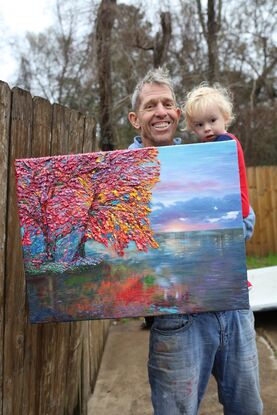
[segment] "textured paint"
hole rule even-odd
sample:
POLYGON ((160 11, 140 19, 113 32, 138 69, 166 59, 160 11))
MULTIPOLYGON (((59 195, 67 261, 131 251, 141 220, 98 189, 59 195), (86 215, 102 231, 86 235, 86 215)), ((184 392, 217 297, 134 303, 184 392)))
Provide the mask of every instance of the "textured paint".
POLYGON ((111 318, 241 308, 248 308, 245 258, 236 149, 235 142, 139 149, 20 160, 16 160, 17 191, 30 316, 31 322, 66 321, 99 318, 111 318))

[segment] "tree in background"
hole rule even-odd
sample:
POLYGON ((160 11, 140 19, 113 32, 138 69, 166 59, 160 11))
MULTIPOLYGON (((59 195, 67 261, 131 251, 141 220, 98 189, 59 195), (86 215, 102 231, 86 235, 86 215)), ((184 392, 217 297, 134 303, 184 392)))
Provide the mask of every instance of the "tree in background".
POLYGON ((112 31, 115 13, 116 0, 102 0, 98 8, 96 23, 97 64, 97 70, 99 86, 100 103, 99 104, 99 121, 101 133, 100 145, 102 150, 113 150, 115 145, 115 137, 114 126, 111 115, 112 111, 113 95, 111 73, 112 70, 111 65, 111 47, 112 31))
POLYGON ((205 20, 204 14, 202 10, 202 5, 201 0, 197 0, 198 15, 200 23, 208 48, 208 79, 210 83, 216 82, 219 78, 219 70, 218 49, 218 45, 217 38, 220 31, 221 25, 222 1, 208 0, 207 7, 207 23, 205 20))
POLYGON ((96 49, 95 34, 90 30, 94 25, 93 17, 96 11, 93 3, 86 0, 77 0, 73 3, 69 0, 56 0, 55 23, 45 31, 39 34, 27 33, 26 38, 26 47, 20 46, 19 57, 19 72, 16 84, 31 90, 33 94, 42 96, 50 100, 84 112, 89 111, 97 115, 99 99, 97 85, 97 65, 95 49, 96 49))
MULTIPOLYGON (((101 147, 107 149, 126 147, 132 140, 133 132, 127 120, 127 113, 130 108, 130 95, 138 79, 142 77, 149 68, 166 63, 175 82, 177 98, 181 103, 187 90, 205 80, 212 82, 218 81, 230 88, 234 96, 237 119, 231 130, 239 136, 245 151, 247 165, 274 164, 277 158, 276 139, 276 74, 277 70, 276 23, 277 6, 275 0, 253 1, 247 4, 242 0, 224 2, 217 0, 205 0, 194 2, 187 0, 175 0, 165 8, 162 2, 155 11, 156 21, 150 21, 149 2, 145 1, 132 5, 117 1, 78 0, 74 2, 57 0, 56 24, 48 31, 39 35, 27 34, 28 49, 20 53, 21 68, 18 84, 50 99, 80 110, 93 112, 100 126, 104 119, 109 130, 100 129, 101 147), (97 35, 97 23, 103 3, 111 5, 114 13, 107 29, 104 25, 97 35), (104 41, 105 30, 109 33, 104 41), (98 64, 105 63, 101 70, 98 64)), ((194 139, 190 136, 186 141, 194 139)))

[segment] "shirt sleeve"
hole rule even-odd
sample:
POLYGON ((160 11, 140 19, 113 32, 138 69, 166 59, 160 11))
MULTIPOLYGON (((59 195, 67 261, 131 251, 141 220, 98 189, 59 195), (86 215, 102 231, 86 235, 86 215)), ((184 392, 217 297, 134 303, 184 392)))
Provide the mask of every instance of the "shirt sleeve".
POLYGON ((240 178, 240 185, 242 204, 242 210, 243 218, 245 218, 249 215, 250 209, 247 180, 245 163, 244 158, 244 156, 242 148, 240 142, 236 139, 238 155, 239 174, 240 178))
POLYGON ((249 214, 246 218, 243 218, 243 228, 244 238, 247 240, 251 238, 253 234, 254 230, 255 222, 255 215, 254 211, 250 205, 250 209, 249 214))

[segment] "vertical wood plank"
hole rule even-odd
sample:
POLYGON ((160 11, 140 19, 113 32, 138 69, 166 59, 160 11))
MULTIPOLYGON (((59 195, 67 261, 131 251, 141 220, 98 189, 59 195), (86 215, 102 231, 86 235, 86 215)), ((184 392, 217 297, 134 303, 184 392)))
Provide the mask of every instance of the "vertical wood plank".
MULTIPOLYGON (((69 359, 70 330, 70 323, 58 323, 56 334, 56 350, 54 358, 55 370, 55 382, 52 382, 51 388, 51 392, 52 400, 55 401, 55 407, 52 413, 55 415, 63 414, 64 413, 67 390, 66 385, 67 366, 69 359)), ((74 376, 73 372, 71 375, 74 376)))
POLYGON ((82 149, 83 145, 82 144, 84 139, 84 135, 85 117, 84 115, 77 111, 71 110, 70 115, 69 130, 69 134, 68 141, 69 139, 68 152, 70 154, 75 154, 82 153, 82 149))
POLYGON ((54 359, 56 347, 55 345, 56 341, 56 337, 55 334, 57 330, 56 324, 51 323, 49 324, 45 324, 41 333, 41 354, 39 384, 37 387, 37 390, 39 394, 38 409, 37 413, 42 415, 51 414, 55 414, 54 410, 55 406, 55 396, 52 396, 52 384, 56 385, 55 374, 55 363, 54 359))
POLYGON ((52 107, 49 101, 45 99, 38 97, 33 97, 33 117, 32 140, 32 157, 41 157, 50 155, 51 135, 52 111, 52 107))
POLYGON ((83 143, 83 152, 86 153, 97 151, 99 150, 96 140, 96 123, 93 117, 87 115, 85 118, 84 140, 83 143))
MULTIPOLYGON (((45 332, 44 341, 42 345, 42 358, 47 369, 43 371, 40 384, 39 414, 49 414, 58 415, 64 413, 64 403, 66 390, 65 386, 66 378, 66 366, 68 359, 68 350, 67 346, 69 342, 70 334, 70 327, 68 323, 50 323, 45 332)), ((69 151, 69 138, 70 116, 70 109, 57 104, 52 105, 52 116, 50 154, 53 155, 67 154, 69 151)))
POLYGON ((86 413, 87 404, 92 391, 91 392, 90 383, 91 378, 90 369, 90 361, 89 338, 89 330, 91 322, 86 321, 82 323, 82 346, 81 369, 81 400, 80 398, 81 413, 86 413))
POLYGON ((1 193, 0 202, 0 415, 3 414, 2 408, 3 396, 3 351, 4 341, 3 343, 4 335, 4 298, 5 276, 6 254, 6 238, 7 192, 8 166, 9 140, 10 113, 11 109, 11 92, 7 84, 0 81, 0 195, 1 193))
POLYGON ((257 248, 259 244, 259 231, 258 229, 259 223, 257 224, 258 219, 257 208, 258 210, 257 199, 257 189, 256 176, 255 171, 256 171, 255 167, 251 167, 247 168, 247 176, 249 193, 249 197, 250 203, 255 212, 256 216, 256 224, 254 234, 252 238, 246 242, 246 246, 247 254, 250 255, 256 255, 257 251, 257 248))
POLYGON ((52 132, 51 137, 52 135, 51 146, 51 155, 61 155, 69 153, 69 134, 70 114, 70 110, 66 107, 64 107, 58 104, 53 104, 52 127, 52 132))
POLYGON ((247 173, 249 188, 250 202, 256 213, 256 224, 254 236, 251 240, 247 242, 247 253, 250 255, 262 256, 277 252, 277 183, 276 179, 277 175, 277 166, 261 166, 255 167, 247 168, 247 173))
MULTIPOLYGON (((40 380, 41 373, 42 351, 41 342, 44 325, 32 325, 28 322, 26 328, 24 362, 24 378, 22 406, 22 413, 30 415, 35 415, 39 413, 39 400, 40 394, 39 389, 41 385, 40 380)), ((33 100, 33 118, 32 129, 31 152, 32 157, 46 156, 50 154, 51 127, 52 113, 52 108, 50 102, 40 97, 35 97, 33 100)))
POLYGON ((265 177, 265 168, 261 166, 258 170, 256 167, 257 189, 258 213, 257 220, 259 232, 260 246, 259 256, 264 256, 268 250, 268 236, 266 230, 265 221, 266 223, 265 212, 267 211, 266 206, 266 191, 265 182, 266 184, 265 177))
POLYGON ((23 391, 21 405, 21 410, 23 414, 30 415, 34 415, 38 414, 39 386, 39 379, 41 371, 41 362, 40 358, 41 342, 41 325, 31 325, 29 322, 26 326, 25 336, 24 357, 24 367, 23 374, 24 378, 23 387, 23 391))
POLYGON ((263 215, 263 230, 266 234, 266 239, 267 243, 264 248, 265 248, 265 255, 270 252, 271 252, 274 245, 274 235, 273 220, 272 213, 273 209, 271 193, 271 186, 270 167, 262 167, 262 173, 263 171, 262 179, 264 183, 263 188, 264 186, 264 198, 263 203, 262 210, 261 214, 263 215))
POLYGON ((66 368, 65 366, 66 376, 66 381, 65 386, 66 390, 65 399, 65 413, 73 414, 77 407, 80 400, 79 393, 79 388, 81 380, 81 369, 82 347, 82 333, 83 335, 82 326, 83 322, 73 322, 69 323, 70 329, 70 336, 68 346, 68 360, 66 368))
POLYGON ((272 245, 270 248, 270 252, 273 253, 277 253, 277 166, 271 166, 267 169, 269 169, 269 176, 271 204, 271 224, 273 232, 273 240, 272 245))
POLYGON ((32 97, 28 92, 15 88, 12 92, 12 104, 11 123, 10 148, 8 196, 7 249, 7 256, 5 296, 5 308, 4 373, 5 375, 3 393, 3 412, 7 415, 22 415, 21 401, 22 403, 24 378, 23 374, 24 360, 24 347, 26 331, 27 315, 25 307, 25 282, 23 268, 19 223, 16 202, 16 192, 14 168, 14 162, 15 158, 19 158, 30 157, 31 150, 32 104, 32 97))
MULTIPOLYGON (((79 403, 82 399, 79 395, 80 390, 81 374, 82 343, 82 322, 71 322, 73 323, 68 323, 69 335, 67 346, 67 361, 64 369, 66 377, 65 386, 66 393, 64 396, 64 404, 65 412, 69 414, 74 414, 78 405, 80 412, 80 407, 79 403)), ((79 112, 71 109, 69 121, 68 149, 67 153, 71 154, 82 153, 83 142, 84 138, 85 116, 79 112)))

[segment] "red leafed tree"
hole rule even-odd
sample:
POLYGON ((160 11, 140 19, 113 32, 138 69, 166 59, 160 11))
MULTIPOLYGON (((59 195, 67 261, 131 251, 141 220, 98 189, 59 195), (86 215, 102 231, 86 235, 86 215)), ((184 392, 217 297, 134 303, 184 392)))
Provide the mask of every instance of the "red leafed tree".
POLYGON ((158 150, 154 148, 147 148, 134 151, 120 151, 96 153, 81 155, 22 160, 16 161, 16 169, 18 189, 18 200, 21 224, 23 231, 23 245, 30 245, 36 236, 42 234, 44 241, 47 260, 54 260, 58 241, 75 231, 78 232, 79 238, 78 246, 73 259, 75 260, 84 255, 84 245, 87 240, 92 239, 107 246, 111 245, 119 255, 123 254, 130 241, 134 241, 139 250, 147 250, 148 246, 157 247, 149 221, 151 191, 154 185, 159 179, 159 163, 157 158, 158 150))

